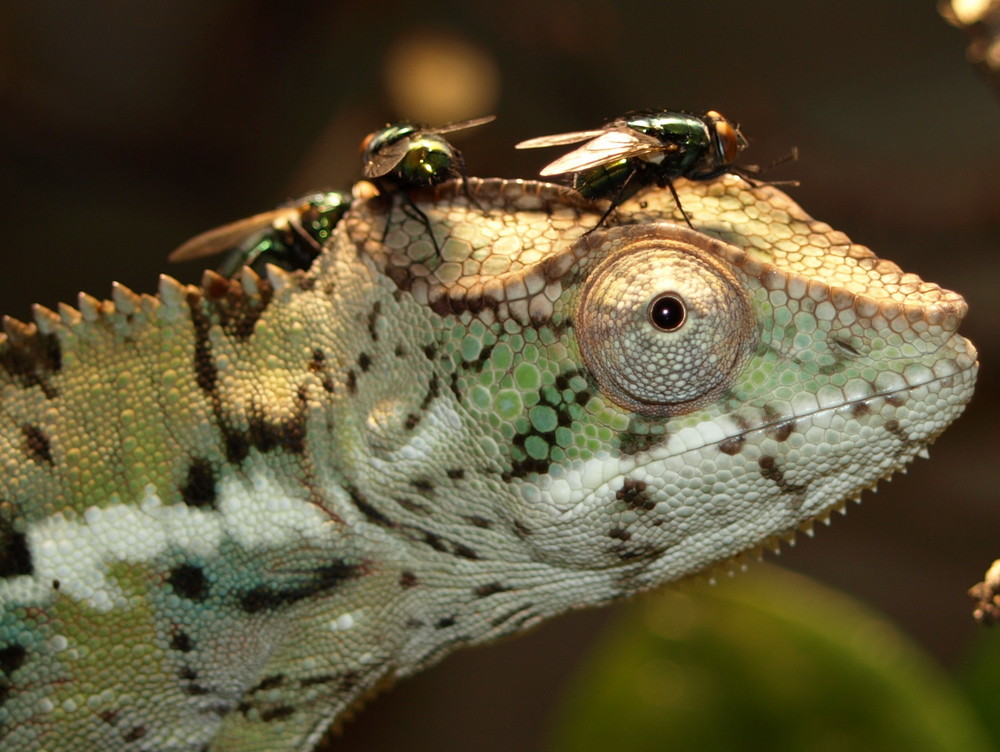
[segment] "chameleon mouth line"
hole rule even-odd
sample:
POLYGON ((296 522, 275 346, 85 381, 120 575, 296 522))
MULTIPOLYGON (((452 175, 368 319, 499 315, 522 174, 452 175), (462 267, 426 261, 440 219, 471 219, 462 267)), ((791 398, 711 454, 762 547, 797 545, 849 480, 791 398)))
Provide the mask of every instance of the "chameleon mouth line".
POLYGON ((977 363, 947 375, 892 390, 883 390, 858 399, 846 401, 807 412, 791 415, 752 427, 727 436, 718 441, 707 442, 699 446, 688 447, 684 451, 668 457, 681 456, 690 451, 695 451, 727 441, 741 438, 748 434, 766 430, 789 423, 841 410, 861 404, 874 399, 885 398, 906 393, 922 387, 954 379, 977 369, 977 363))
MULTIPOLYGON (((858 399, 841 402, 837 404, 819 408, 802 413, 786 416, 742 430, 726 434, 718 438, 698 444, 685 446, 682 450, 675 453, 653 455, 656 447, 637 453, 633 456, 640 456, 644 454, 648 457, 647 461, 635 464, 636 468, 646 467, 650 463, 682 457, 688 453, 700 451, 708 447, 716 447, 724 442, 742 439, 748 435, 772 429, 785 424, 793 423, 858 405, 874 399, 887 398, 913 391, 913 390, 953 379, 966 382, 970 372, 974 373, 978 367, 978 362, 944 376, 938 377, 896 389, 879 391, 858 399)), ((668 434, 658 446, 664 450, 671 437, 668 434)))

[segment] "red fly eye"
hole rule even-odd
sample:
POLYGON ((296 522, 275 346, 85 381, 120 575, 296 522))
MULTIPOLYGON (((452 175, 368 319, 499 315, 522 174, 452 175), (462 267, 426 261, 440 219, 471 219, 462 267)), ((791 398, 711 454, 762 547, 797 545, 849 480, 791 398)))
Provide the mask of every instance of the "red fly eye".
POLYGON ((360 145, 360 153, 363 159, 366 155, 366 153, 370 146, 377 132, 372 132, 365 136, 360 145))
POLYGON ((723 155, 725 164, 730 164, 737 158, 738 154, 742 147, 741 140, 736 129, 727 121, 723 119, 716 122, 716 133, 720 149, 723 155))

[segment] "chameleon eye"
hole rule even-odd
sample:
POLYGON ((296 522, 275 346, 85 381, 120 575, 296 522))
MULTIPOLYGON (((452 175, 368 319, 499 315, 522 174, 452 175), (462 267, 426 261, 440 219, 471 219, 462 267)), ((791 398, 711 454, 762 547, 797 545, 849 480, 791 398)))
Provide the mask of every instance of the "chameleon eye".
POLYGON ((685 414, 714 399, 734 382, 757 342, 758 327, 748 295, 733 269, 710 250, 719 243, 683 229, 660 227, 644 231, 634 243, 608 243, 621 249, 599 262, 584 282, 575 318, 581 354, 606 397, 625 408, 650 416, 685 414))
POLYGON ((654 327, 666 332, 675 331, 685 324, 686 316, 686 308, 683 300, 677 295, 670 293, 666 293, 656 297, 650 304, 647 311, 647 317, 654 327))

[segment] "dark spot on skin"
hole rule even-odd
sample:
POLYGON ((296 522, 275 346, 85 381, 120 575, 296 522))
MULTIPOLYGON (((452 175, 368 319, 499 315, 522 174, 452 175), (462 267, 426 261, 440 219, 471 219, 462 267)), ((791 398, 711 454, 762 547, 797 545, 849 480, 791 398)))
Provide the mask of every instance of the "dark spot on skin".
POLYGON ((460 480, 464 479, 465 475, 464 469, 458 468, 456 469, 450 469, 446 470, 447 477, 454 480, 460 480))
POLYGON ((361 352, 358 357, 358 366, 363 373, 369 372, 368 371, 371 366, 372 362, 371 357, 367 353, 361 352))
POLYGON ((30 458, 37 462, 43 462, 50 465, 53 464, 50 441, 47 435, 37 426, 28 423, 21 425, 21 430, 26 442, 26 451, 30 458))
POLYGON ((475 372, 481 372, 489 359, 495 346, 495 343, 483 346, 478 354, 477 359, 464 365, 467 368, 475 372))
POLYGON ((416 574, 410 571, 403 571, 400 576, 399 583, 402 588, 407 589, 417 586, 419 582, 416 574))
POLYGON ((135 726, 127 732, 122 737, 125 742, 132 742, 137 741, 145 736, 147 732, 146 726, 135 726))
POLYGON ((435 534, 429 532, 425 532, 424 537, 424 542, 431 546, 435 550, 441 552, 448 552, 448 549, 441 537, 435 534))
POLYGON ((351 670, 344 673, 339 680, 338 685, 338 690, 341 692, 347 692, 353 690, 361 680, 361 676, 359 672, 351 670))
POLYGON ((631 539, 631 533, 621 528, 615 528, 609 531, 609 536, 612 538, 624 541, 627 541, 631 539))
POLYGON ((378 340, 377 322, 381 311, 381 303, 377 301, 373 304, 372 310, 369 313, 367 326, 370 338, 374 342, 378 340))
POLYGON ((439 619, 435 626, 439 629, 447 628, 452 626, 456 623, 456 619, 453 617, 444 617, 439 619))
POLYGON ((8 678, 23 665, 28 651, 20 644, 14 644, 0 649, 0 671, 8 678))
POLYGON ((211 321, 202 309, 202 303, 203 299, 200 293, 195 292, 188 295, 187 301, 194 331, 194 369, 198 386, 205 392, 209 394, 214 394, 217 384, 217 367, 212 356, 210 337, 211 321))
MULTIPOLYGON (((654 560, 662 556, 666 548, 650 545, 642 545, 630 547, 625 547, 619 544, 610 551, 611 554, 615 555, 623 562, 633 562, 641 559, 650 560, 654 560)), ((635 590, 635 585, 625 585, 622 593, 623 597, 628 595, 635 590)))
POLYGON ((495 594, 508 591, 510 588, 503 585, 498 582, 493 582, 475 588, 473 592, 476 597, 483 598, 495 594))
POLYGON ((249 295, 238 279, 229 279, 215 275, 203 287, 203 292, 213 305, 215 314, 223 331, 238 341, 247 341, 253 333, 256 323, 264 313, 272 298, 273 289, 268 281, 262 278, 258 281, 256 294, 249 295))
POLYGON ((180 679, 185 680, 186 684, 182 685, 182 691, 189 696, 202 696, 210 694, 210 690, 194 681, 198 678, 198 673, 191 666, 185 666, 180 670, 178 675, 180 679))
POLYGON ((437 376, 433 375, 431 378, 427 393, 423 399, 420 406, 420 411, 426 411, 434 400, 440 395, 440 382, 437 376))
POLYGON ((455 554, 460 557, 472 560, 478 560, 480 557, 473 549, 463 544, 455 542, 453 545, 455 554))
POLYGON ((646 493, 647 485, 645 482, 626 478, 622 489, 616 492, 616 499, 620 500, 628 507, 637 511, 649 511, 655 508, 656 504, 646 493))
POLYGON ((794 422, 788 421, 771 426, 766 430, 766 434, 778 442, 783 442, 790 436, 794 429, 794 422))
POLYGON ((419 492, 426 494, 431 494, 434 490, 434 485, 430 480, 421 478, 422 479, 415 479, 410 481, 410 485, 419 492))
POLYGON ((203 601, 208 595, 209 584, 201 568, 191 564, 181 564, 172 569, 167 581, 178 595, 186 599, 198 602, 203 601))
POLYGON ((248 455, 250 446, 248 439, 245 435, 231 430, 224 431, 224 439, 227 461, 231 464, 238 465, 242 463, 248 455))
POLYGON ((287 706, 279 706, 260 711, 260 719, 264 722, 271 722, 288 718, 294 714, 295 712, 294 708, 287 706))
MULTIPOLYGON (((522 478, 532 474, 543 475, 547 473, 551 464, 549 458, 539 459, 527 456, 522 459, 513 461, 511 469, 510 478, 522 478)), ((522 445, 525 437, 521 436, 522 445)), ((518 437, 515 435, 515 446, 518 437)))
POLYGON ((470 523, 479 528, 488 529, 492 528, 492 521, 488 519, 474 515, 463 517, 470 523))
POLYGON ((268 419, 265 409, 253 403, 248 410, 247 443, 265 453, 281 447, 294 455, 305 453, 306 425, 306 412, 305 395, 300 392, 297 396, 296 410, 291 416, 281 422, 268 419))
POLYGON ((432 361, 436 358, 437 354, 437 346, 434 344, 430 344, 423 347, 422 349, 424 353, 428 360, 432 361))
POLYGON ((529 537, 534 534, 533 530, 520 520, 515 520, 513 524, 513 529, 518 538, 524 539, 529 537))
POLYGON ((326 674, 324 675, 318 675, 301 679, 299 682, 300 687, 304 688, 324 684, 328 684, 337 681, 338 677, 334 674, 326 674))
POLYGON ((456 399, 461 403, 462 395, 458 386, 459 377, 457 372, 452 372, 449 385, 452 392, 456 399))
POLYGON ((190 652, 193 648, 193 643, 189 635, 182 630, 175 633, 172 637, 170 643, 170 648, 180 652, 190 652))
POLYGON ((763 410, 766 419, 769 424, 765 430, 765 434, 771 438, 779 442, 783 442, 790 436, 794 429, 794 420, 782 420, 783 416, 770 405, 765 405, 763 410))
POLYGON ((58 391, 50 382, 50 375, 60 371, 62 359, 60 342, 56 334, 42 334, 35 328, 9 318, 4 328, 8 336, 6 345, 0 347, 0 369, 9 374, 16 383, 23 388, 39 387, 46 399, 52 399, 58 396, 58 391))
POLYGON ((239 600, 239 606, 245 613, 256 613, 267 610, 274 610, 333 590, 349 579, 359 575, 361 568, 356 565, 349 564, 341 560, 334 560, 331 564, 311 570, 312 579, 300 586, 278 589, 265 585, 256 587, 242 595, 239 600))
POLYGON ((350 486, 346 489, 352 502, 355 506, 369 522, 387 528, 395 527, 395 523, 383 513, 370 504, 360 491, 352 486, 350 486))
POLYGON ((774 457, 768 456, 764 456, 759 459, 758 463, 762 477, 775 483, 783 494, 796 495, 804 493, 808 489, 808 484, 791 484, 785 479, 783 471, 779 468, 774 457))
POLYGON ((394 497, 393 500, 406 510, 416 514, 424 515, 428 515, 432 512, 428 507, 414 500, 404 497, 394 497))
POLYGON ((412 431, 419 424, 420 420, 420 416, 411 413, 407 415, 407 416, 404 422, 404 429, 408 431, 412 431))
POLYGON ((320 378, 323 389, 328 393, 334 392, 334 385, 326 366, 326 357, 324 352, 320 348, 313 349, 312 358, 308 366, 310 371, 317 374, 320 378))
POLYGON ((886 403, 895 407, 902 407, 906 404, 906 400, 902 394, 896 393, 884 395, 884 399, 886 403))
POLYGON ((869 402, 867 400, 853 403, 851 407, 851 414, 853 418, 857 419, 871 413, 872 411, 869 402))
MULTIPOLYGON (((434 312, 441 316, 449 315, 453 312, 452 300, 446 294, 442 294, 428 302, 428 307, 434 312)), ((457 314, 459 311, 453 311, 457 314)))
POLYGON ((719 442, 718 447, 721 452, 728 455, 733 456, 740 452, 745 442, 745 435, 740 435, 738 436, 732 437, 719 442))
POLYGON ((620 451, 626 455, 632 455, 643 452, 660 443, 666 438, 666 434, 662 432, 661 427, 633 418, 626 430, 618 434, 618 443, 620 451))
POLYGON ((394 348, 394 356, 398 358, 402 358, 406 357, 406 352, 405 348, 401 343, 394 348))
POLYGON ((13 520, 9 519, 5 511, 9 504, 0 502, 0 577, 9 577, 32 574, 33 570, 32 558, 25 533, 18 530, 13 520))
POLYGON ((103 710, 98 713, 98 717, 105 723, 109 725, 114 725, 119 717, 120 712, 107 709, 108 710, 103 710))
POLYGON ((248 694, 251 694, 275 688, 281 686, 287 680, 287 676, 283 674, 277 674, 263 678, 256 686, 248 690, 248 694))
POLYGON ((187 479, 180 490, 182 499, 188 506, 199 508, 209 507, 214 508, 216 499, 216 483, 214 470, 210 462, 204 458, 195 458, 188 469, 187 479))
POLYGON ((346 386, 350 394, 356 394, 357 390, 357 378, 356 374, 353 369, 348 370, 346 377, 346 386))
POLYGON ((56 579, 53 579, 51 585, 52 589, 56 591, 60 590, 61 585, 60 580, 56 579))

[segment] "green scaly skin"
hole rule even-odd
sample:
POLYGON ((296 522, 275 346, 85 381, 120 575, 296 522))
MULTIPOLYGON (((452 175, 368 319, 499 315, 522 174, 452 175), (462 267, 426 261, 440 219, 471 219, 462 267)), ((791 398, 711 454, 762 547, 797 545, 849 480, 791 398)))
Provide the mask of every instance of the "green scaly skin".
POLYGON ((728 177, 675 186, 697 232, 684 226, 668 191, 650 190, 632 199, 590 235, 603 209, 569 190, 542 183, 469 179, 472 203, 456 182, 412 195, 436 232, 436 246, 402 201, 357 201, 309 272, 206 276, 201 288, 163 278, 156 298, 114 287, 111 302, 81 295, 78 308, 36 309, 34 325, 7 320, 1 352, 0 460, 0 745, 5 751, 310 750, 336 718, 370 691, 423 668, 455 649, 520 631, 569 609, 597 605, 715 568, 726 568, 812 524, 911 460, 961 412, 974 387, 977 353, 955 332, 966 310, 962 297, 906 273, 808 216, 781 192, 728 177), (664 291, 684 300, 687 318, 675 332, 656 331, 646 313, 649 300, 664 291))

